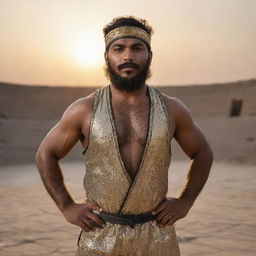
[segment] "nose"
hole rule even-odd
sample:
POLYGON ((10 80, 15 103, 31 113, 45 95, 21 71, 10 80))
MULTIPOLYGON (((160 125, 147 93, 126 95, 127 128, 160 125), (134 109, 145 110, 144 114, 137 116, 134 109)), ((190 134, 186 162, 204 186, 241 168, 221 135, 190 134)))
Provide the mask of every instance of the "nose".
POLYGON ((124 55, 124 61, 127 62, 132 62, 134 58, 133 55, 133 53, 131 49, 127 48, 126 50, 125 48, 124 55))

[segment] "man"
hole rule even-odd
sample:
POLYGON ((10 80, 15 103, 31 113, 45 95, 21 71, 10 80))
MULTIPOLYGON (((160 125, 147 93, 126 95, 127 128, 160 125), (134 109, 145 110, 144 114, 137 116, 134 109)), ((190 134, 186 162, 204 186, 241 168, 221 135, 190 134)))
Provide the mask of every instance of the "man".
POLYGON ((82 228, 78 241, 77 255, 149 255, 174 256, 179 255, 179 248, 173 224, 178 220, 186 216, 204 185, 207 179, 213 159, 211 150, 200 128, 194 123, 188 110, 179 100, 160 93, 158 90, 145 84, 146 79, 151 75, 149 69, 152 58, 150 39, 152 30, 145 20, 140 20, 133 17, 121 17, 115 19, 104 28, 106 72, 112 84, 98 90, 94 93, 73 103, 65 112, 59 122, 46 136, 39 148, 36 157, 36 162, 43 181, 46 188, 67 221, 82 228), (84 182, 87 198, 85 203, 75 203, 65 187, 61 170, 58 161, 66 155, 79 139, 85 149, 84 156, 86 171, 84 182), (174 137, 192 161, 188 172, 187 181, 181 194, 178 198, 166 198, 168 183, 168 170, 171 159, 171 141, 174 137))

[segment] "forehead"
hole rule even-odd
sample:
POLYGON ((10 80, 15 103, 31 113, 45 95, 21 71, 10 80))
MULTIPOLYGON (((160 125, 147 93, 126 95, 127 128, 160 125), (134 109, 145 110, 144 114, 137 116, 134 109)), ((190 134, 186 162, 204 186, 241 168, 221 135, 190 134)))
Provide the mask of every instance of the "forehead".
POLYGON ((135 38, 121 38, 116 40, 109 46, 112 47, 120 45, 123 45, 129 47, 134 45, 138 45, 139 44, 145 47, 146 47, 146 45, 142 40, 135 38))

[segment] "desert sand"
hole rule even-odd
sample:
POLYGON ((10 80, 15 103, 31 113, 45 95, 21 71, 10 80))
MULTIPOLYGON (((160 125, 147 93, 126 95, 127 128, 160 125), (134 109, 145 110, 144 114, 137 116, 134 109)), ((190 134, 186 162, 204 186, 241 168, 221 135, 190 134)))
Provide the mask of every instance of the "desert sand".
MULTIPOLYGON (((170 87, 159 87, 161 91, 184 102, 188 107, 194 120, 204 132, 212 148, 214 156, 214 162, 208 182, 187 217, 175 223, 182 256, 199 255, 207 255, 226 256, 243 255, 252 256, 256 255, 256 206, 255 202, 256 190, 256 79, 252 80, 224 84, 170 87), (230 112, 234 99, 243 101, 241 112, 238 116, 231 117, 230 112)), ((0 83, 0 195, 1 199, 0 210, 0 256, 46 256, 75 255, 76 243, 80 229, 66 222, 49 196, 42 184, 34 162, 35 153, 40 143, 49 130, 57 123, 63 112, 72 102, 93 92, 97 88, 35 87, 0 83)), ((83 177, 85 172, 82 159, 83 148, 78 143, 61 164, 68 188, 75 199, 82 202, 85 198, 85 192, 82 186, 83 177)), ((177 196, 184 182, 189 163, 188 159, 174 140, 172 145, 173 161, 170 169, 168 196, 177 196)))
MULTIPOLYGON (((230 256, 241 255, 254 256, 256 252, 256 207, 255 203, 256 189, 255 185, 256 177, 255 166, 251 165, 223 163, 219 162, 214 164, 207 184, 187 216, 176 223, 176 231, 180 244, 181 256, 188 256, 197 255, 230 256)), ((0 255, 7 256, 48 256, 75 255, 76 243, 80 228, 70 224, 65 220, 47 194, 42 184, 34 164, 22 165, 1 167, 0 176, 0 189, 1 201, 0 210, 1 222, 0 255)), ((66 180, 67 187, 77 201, 83 201, 85 197, 82 181, 85 170, 82 162, 61 163, 66 180)), ((184 182, 189 161, 173 161, 169 170, 169 187, 168 196, 177 196, 184 182)))

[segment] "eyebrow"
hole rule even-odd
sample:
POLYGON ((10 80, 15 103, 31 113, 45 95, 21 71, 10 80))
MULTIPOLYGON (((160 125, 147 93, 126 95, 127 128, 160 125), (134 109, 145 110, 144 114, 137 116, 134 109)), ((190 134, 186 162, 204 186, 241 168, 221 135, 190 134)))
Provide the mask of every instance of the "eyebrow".
MULTIPOLYGON (((126 45, 125 44, 117 43, 115 45, 115 43, 111 46, 114 47, 125 47, 126 45)), ((135 43, 131 45, 131 47, 142 46, 143 46, 143 43, 142 43, 138 42, 140 43, 135 43)))

